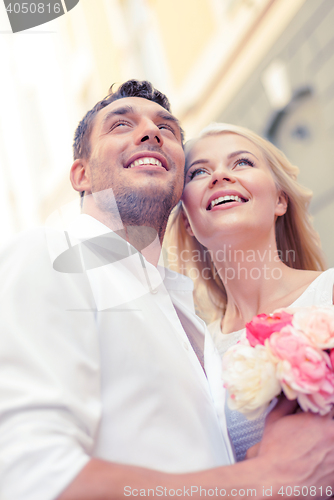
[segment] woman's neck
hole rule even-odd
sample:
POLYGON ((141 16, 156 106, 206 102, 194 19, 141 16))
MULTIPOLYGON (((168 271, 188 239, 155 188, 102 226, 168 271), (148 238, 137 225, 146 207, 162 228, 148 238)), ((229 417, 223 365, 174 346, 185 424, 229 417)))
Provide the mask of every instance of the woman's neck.
POLYGON ((271 236, 265 239, 252 240, 252 245, 230 241, 221 245, 219 250, 212 251, 212 257, 218 272, 224 284, 227 295, 227 306, 224 318, 224 334, 241 328, 257 314, 265 312, 269 313, 278 307, 285 307, 279 305, 291 292, 292 275, 295 271, 284 264, 280 258, 286 256, 280 256, 275 244, 275 235, 271 236))

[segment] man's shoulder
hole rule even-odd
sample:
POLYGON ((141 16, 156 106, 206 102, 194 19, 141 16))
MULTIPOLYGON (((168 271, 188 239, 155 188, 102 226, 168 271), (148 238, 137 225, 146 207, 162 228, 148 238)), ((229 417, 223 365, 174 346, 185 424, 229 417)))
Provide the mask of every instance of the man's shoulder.
POLYGON ((49 228, 39 227, 15 235, 0 251, 0 297, 10 296, 15 297, 27 294, 27 298, 33 295, 36 299, 44 296, 48 300, 68 308, 82 307, 82 301, 86 303, 86 308, 93 304, 86 274, 82 272, 59 272, 54 264, 57 257, 68 248, 65 236, 59 231, 50 231, 49 228))
POLYGON ((40 267, 44 265, 52 269, 55 261, 58 256, 69 249, 70 243, 66 231, 59 230, 41 226, 26 230, 16 234, 4 245, 0 249, 0 267, 8 261, 15 261, 18 266, 28 261, 30 265, 37 265, 40 267))
POLYGON ((38 227, 29 229, 16 234, 4 245, 0 249, 0 276, 5 277, 30 277, 35 276, 35 279, 39 279, 44 276, 57 275, 54 268, 54 261, 59 254, 68 248, 64 234, 59 231, 51 230, 46 227, 38 227))
POLYGON ((2 267, 8 260, 12 261, 17 259, 17 264, 27 259, 36 261, 40 261, 41 255, 47 255, 47 246, 45 228, 41 227, 37 227, 29 230, 23 231, 12 236, 0 249, 0 266, 2 267))

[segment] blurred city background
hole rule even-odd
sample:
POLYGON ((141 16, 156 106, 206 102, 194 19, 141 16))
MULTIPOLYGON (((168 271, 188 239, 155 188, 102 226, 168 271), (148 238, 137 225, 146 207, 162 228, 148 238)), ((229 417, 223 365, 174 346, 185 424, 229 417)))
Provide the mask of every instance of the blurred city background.
POLYGON ((188 139, 211 121, 222 121, 247 126, 277 144, 300 169, 300 182, 312 189, 315 195, 310 208, 330 266, 334 266, 334 163, 331 147, 334 135, 334 0, 80 0, 79 4, 67 14, 44 25, 12 35, 3 2, 0 6, 0 211, 1 245, 13 234, 29 227, 43 224, 48 216, 62 205, 79 198, 69 185, 68 174, 72 161, 71 145, 74 129, 84 113, 106 94, 110 85, 132 78, 149 80, 170 98, 174 114, 180 118, 188 139))

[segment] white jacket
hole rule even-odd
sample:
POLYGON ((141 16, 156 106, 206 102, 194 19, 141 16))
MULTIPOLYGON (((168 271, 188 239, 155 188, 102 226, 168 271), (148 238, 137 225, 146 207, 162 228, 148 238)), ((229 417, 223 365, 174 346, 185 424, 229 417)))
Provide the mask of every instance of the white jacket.
POLYGON ((233 457, 226 429, 224 413, 224 392, 221 381, 220 361, 204 323, 194 314, 192 298, 192 281, 169 270, 155 268, 137 254, 81 272, 61 272, 54 270, 55 257, 68 249, 68 240, 73 244, 111 231, 96 220, 85 215, 80 218, 69 237, 39 229, 20 236, 0 255, 0 500, 50 500, 56 498, 74 478, 91 457, 171 472, 194 471, 231 463, 233 457), (205 345, 205 374, 183 328, 196 345, 205 345))

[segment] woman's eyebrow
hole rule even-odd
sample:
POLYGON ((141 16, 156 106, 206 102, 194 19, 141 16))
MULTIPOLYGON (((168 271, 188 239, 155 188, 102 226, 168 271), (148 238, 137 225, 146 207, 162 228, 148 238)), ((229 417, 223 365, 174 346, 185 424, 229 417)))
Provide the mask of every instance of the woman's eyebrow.
MULTIPOLYGON (((241 150, 230 153, 227 157, 227 159, 230 159, 241 154, 249 154, 253 155, 257 160, 258 158, 254 154, 249 151, 245 150, 241 150)), ((209 162, 209 160, 207 159, 199 159, 194 161, 188 166, 187 167, 187 171, 193 166, 197 164, 204 164, 209 162)))
POLYGON ((258 158, 254 154, 249 151, 245 150, 241 150, 234 152, 230 153, 227 157, 227 159, 230 159, 241 154, 249 154, 253 155, 257 160, 258 158))
POLYGON ((201 164, 205 163, 204 164, 209 162, 209 160, 207 159, 199 159, 194 161, 188 166, 187 166, 186 170, 188 171, 191 167, 197 164, 201 164))

